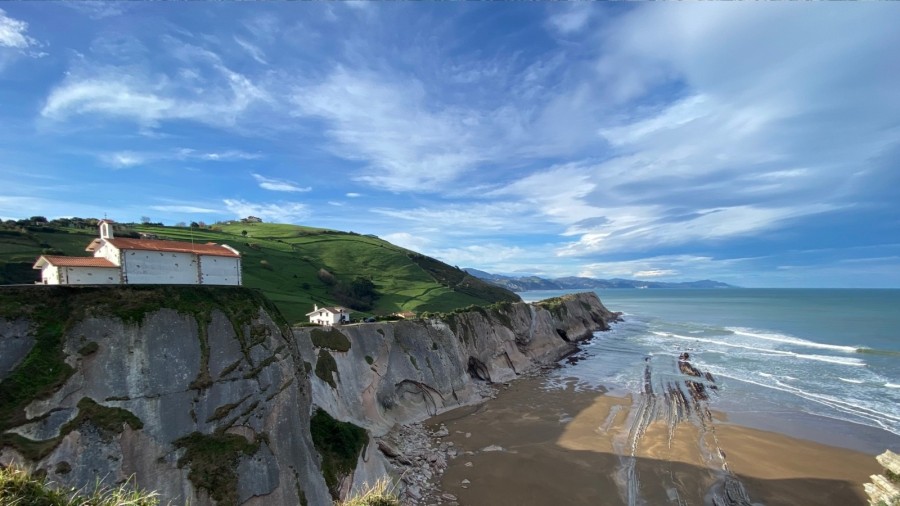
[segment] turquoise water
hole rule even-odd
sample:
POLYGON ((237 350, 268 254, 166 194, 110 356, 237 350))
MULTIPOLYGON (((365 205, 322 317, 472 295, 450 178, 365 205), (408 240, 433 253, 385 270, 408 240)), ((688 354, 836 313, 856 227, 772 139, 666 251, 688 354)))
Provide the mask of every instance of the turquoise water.
MULTIPOLYGON (((624 394, 640 391, 645 357, 689 353, 693 364, 701 370, 711 372, 720 386, 710 405, 747 424, 869 451, 900 445, 900 290, 750 289, 719 290, 637 289, 598 290, 599 297, 610 310, 624 312, 624 321, 585 345, 579 361, 555 373, 558 380, 574 378, 585 387, 604 386, 624 394), (855 424, 851 431, 846 424, 855 424)), ((540 291, 521 293, 524 300, 540 300, 563 292, 540 291)))

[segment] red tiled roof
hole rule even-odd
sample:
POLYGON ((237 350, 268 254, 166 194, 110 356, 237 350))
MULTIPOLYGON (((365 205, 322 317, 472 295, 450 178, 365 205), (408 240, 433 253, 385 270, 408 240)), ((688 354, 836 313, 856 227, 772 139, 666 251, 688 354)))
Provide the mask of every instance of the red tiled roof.
POLYGON ((200 255, 204 255, 230 257, 239 257, 240 255, 221 245, 213 243, 200 244, 177 241, 154 240, 148 239, 113 238, 105 240, 119 249, 156 251, 163 252, 171 252, 192 253, 200 255))
POLYGON ((99 257, 79 257, 51 256, 45 255, 40 258, 44 258, 49 263, 56 266, 73 267, 90 267, 113 268, 117 268, 117 266, 107 259, 99 257))

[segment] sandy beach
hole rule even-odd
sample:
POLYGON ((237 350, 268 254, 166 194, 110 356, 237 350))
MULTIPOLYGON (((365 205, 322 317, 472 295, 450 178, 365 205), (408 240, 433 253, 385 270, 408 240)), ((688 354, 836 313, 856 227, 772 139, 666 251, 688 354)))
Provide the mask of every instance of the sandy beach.
POLYGON ((443 490, 456 496, 461 505, 497 504, 501 505, 694 504, 739 504, 743 501, 772 505, 866 505, 862 484, 880 470, 872 455, 728 423, 727 414, 704 411, 702 402, 693 407, 662 401, 669 395, 663 392, 614 397, 602 389, 578 390, 572 384, 561 391, 542 391, 542 378, 527 378, 504 387, 497 398, 479 406, 459 409, 430 420, 433 427, 444 423, 451 434, 443 440, 451 442, 462 454, 450 462, 441 484, 443 490))

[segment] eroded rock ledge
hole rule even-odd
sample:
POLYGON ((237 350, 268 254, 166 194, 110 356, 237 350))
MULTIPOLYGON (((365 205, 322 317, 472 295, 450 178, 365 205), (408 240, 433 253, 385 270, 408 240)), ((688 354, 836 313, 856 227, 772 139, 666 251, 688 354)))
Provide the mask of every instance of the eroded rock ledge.
POLYGON ((591 337, 595 331, 606 330, 619 315, 606 309, 593 292, 568 295, 535 303, 503 303, 485 308, 475 308, 432 319, 341 326, 339 330, 351 343, 344 351, 313 346, 311 336, 317 329, 303 328, 294 330, 301 354, 316 372, 311 378, 313 402, 338 419, 364 427, 374 436, 345 487, 370 483, 387 473, 391 467, 383 451, 378 449, 378 438, 387 434, 394 427, 412 424, 453 408, 480 402, 490 395, 489 384, 506 382, 574 352, 578 341, 591 337))
MULTIPOLYGON (((330 504, 331 496, 310 431, 310 417, 318 406, 339 422, 350 422, 369 431, 354 471, 341 477, 341 496, 355 486, 390 475, 393 467, 379 444, 393 427, 413 424, 441 412, 490 397, 491 385, 510 380, 575 351, 575 343, 617 319, 593 293, 571 295, 534 304, 503 303, 487 308, 473 308, 432 319, 344 326, 311 339, 315 329, 290 329, 270 302, 253 290, 236 287, 32 287, 0 288, 0 466, 18 462, 64 486, 93 486, 97 479, 111 485, 131 477, 143 489, 156 491, 164 502, 204 505, 330 504)), ((441 470, 442 454, 427 453, 421 469, 441 470)))

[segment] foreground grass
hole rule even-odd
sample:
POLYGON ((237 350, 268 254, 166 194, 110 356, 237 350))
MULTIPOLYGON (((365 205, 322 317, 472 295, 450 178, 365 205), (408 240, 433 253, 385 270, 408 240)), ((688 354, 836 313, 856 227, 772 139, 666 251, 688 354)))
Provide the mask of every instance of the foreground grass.
POLYGON ((393 487, 388 479, 382 479, 377 482, 370 488, 342 502, 336 502, 334 506, 400 506, 400 502, 398 497, 393 491, 393 487))
POLYGON ((0 504, 7 506, 158 506, 159 502, 155 492, 146 493, 137 489, 129 482, 115 487, 96 485, 92 491, 72 489, 57 489, 44 479, 17 468, 0 466, 0 504))

